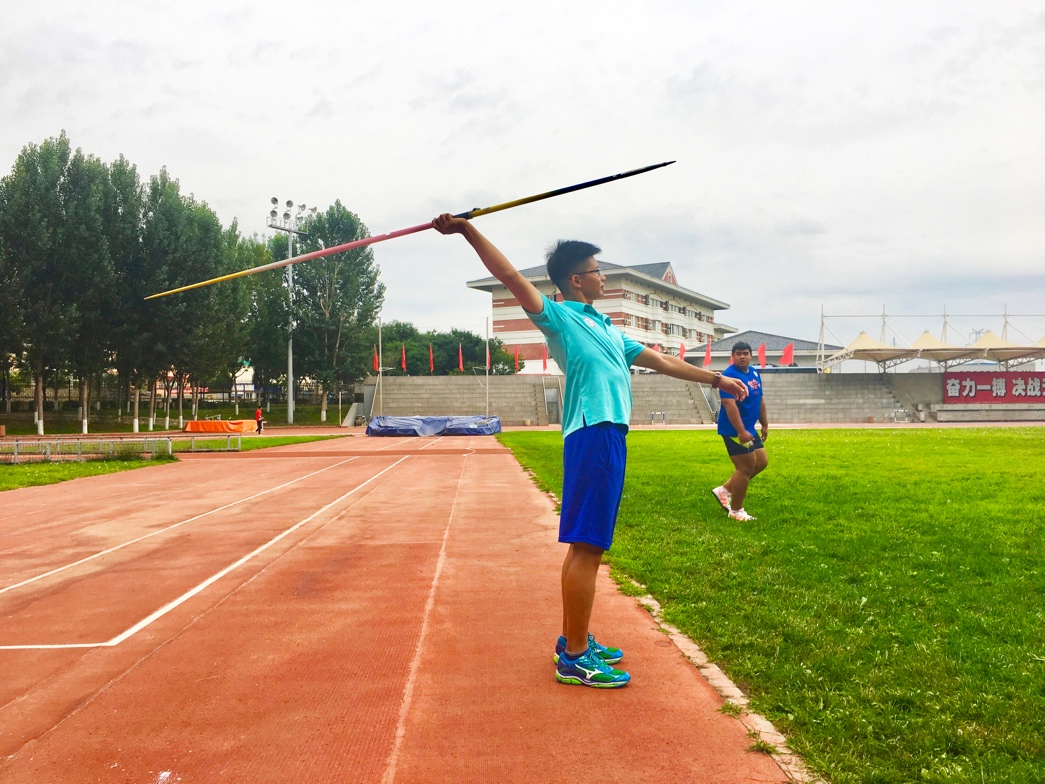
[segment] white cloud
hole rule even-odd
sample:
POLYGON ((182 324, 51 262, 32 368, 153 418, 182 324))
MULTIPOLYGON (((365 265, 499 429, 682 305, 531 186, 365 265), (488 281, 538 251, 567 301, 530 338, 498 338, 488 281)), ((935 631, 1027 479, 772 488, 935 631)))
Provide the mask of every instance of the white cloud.
MULTIPOLYGON (((682 284, 733 304, 722 320, 737 326, 815 339, 821 305, 828 313, 914 309, 976 313, 1045 312, 1045 149, 1045 15, 1033 0, 851 3, 652 2, 490 4, 463 10, 430 3, 134 3, 105 0, 93 3, 12 4, 0 37, 0 167, 13 162, 21 147, 67 130, 73 144, 108 161, 124 153, 146 177, 165 165, 182 186, 248 233, 262 233, 270 195, 324 207, 339 198, 377 234, 416 224, 441 211, 459 212, 671 158, 679 162, 656 173, 480 219, 480 227, 522 266, 539 264, 545 247, 559 235, 592 239, 618 264, 672 261, 682 284)), ((483 329, 490 300, 463 285, 484 272, 462 243, 425 233, 374 246, 388 289, 385 319, 410 319, 422 327, 483 329)))

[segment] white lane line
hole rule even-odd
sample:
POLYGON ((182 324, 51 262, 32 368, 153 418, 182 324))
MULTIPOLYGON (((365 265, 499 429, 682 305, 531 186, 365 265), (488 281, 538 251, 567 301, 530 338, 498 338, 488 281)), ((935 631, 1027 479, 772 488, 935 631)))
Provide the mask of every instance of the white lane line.
POLYGON ((0 589, 1 594, 32 583, 112 553, 124 548, 210 515, 283 488, 358 458, 352 457, 327 467, 302 476, 277 486, 216 508, 158 530, 97 553, 14 584, 9 585, 0 589))
POLYGON ((421 450, 427 449, 428 447, 433 445, 437 443, 442 440, 443 440, 443 436, 437 438, 428 444, 421 448, 421 450))
POLYGON ((421 630, 413 658, 411 662, 398 720, 393 747, 380 784, 393 784, 395 777, 398 759, 406 733, 406 721, 412 703, 412 699, 429 626, 429 620, 445 559, 447 542, 454 516, 469 456, 465 455, 449 518, 443 535, 441 547, 423 614, 421 630))
POLYGON ((307 517, 211 577, 196 586, 117 636, 105 642, 90 644, 56 644, 0 645, 0 650, 53 649, 58 648, 89 648, 114 647, 173 610, 199 593, 221 578, 252 559, 315 518, 375 480, 411 456, 405 456, 307 517))

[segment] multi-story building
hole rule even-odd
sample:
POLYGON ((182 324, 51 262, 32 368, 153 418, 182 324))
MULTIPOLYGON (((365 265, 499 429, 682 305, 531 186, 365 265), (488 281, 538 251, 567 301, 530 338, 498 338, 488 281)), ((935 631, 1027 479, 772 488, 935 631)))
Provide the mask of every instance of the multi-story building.
MULTIPOLYGON (((684 345, 687 360, 695 361, 701 358, 695 355, 698 349, 729 334, 737 332, 736 328, 717 322, 716 311, 729 309, 728 304, 679 286, 670 262, 623 266, 600 260, 599 265, 606 278, 604 297, 595 303, 595 307, 630 337, 647 346, 677 356, 684 345)), ((528 319, 518 302, 496 278, 489 277, 468 282, 470 288, 491 292, 492 298, 493 336, 501 340, 510 353, 517 350, 521 360, 543 360, 544 337, 528 319)), ((558 301, 563 299, 542 266, 520 270, 543 294, 558 301)))

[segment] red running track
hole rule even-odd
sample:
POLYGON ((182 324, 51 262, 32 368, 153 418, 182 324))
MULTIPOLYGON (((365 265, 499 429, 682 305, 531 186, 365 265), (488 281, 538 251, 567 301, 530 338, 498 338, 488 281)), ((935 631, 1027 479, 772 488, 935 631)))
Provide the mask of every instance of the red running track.
POLYGON ((582 779, 603 782, 787 782, 772 758, 751 751, 743 724, 718 712, 721 699, 637 604, 600 575, 596 609, 600 637, 624 648, 633 685, 614 692, 557 684, 550 656, 560 621, 558 588, 561 557, 552 505, 494 438, 398 439, 357 437, 251 453, 188 458, 173 464, 0 494, 0 782, 224 782, 508 782, 582 779))

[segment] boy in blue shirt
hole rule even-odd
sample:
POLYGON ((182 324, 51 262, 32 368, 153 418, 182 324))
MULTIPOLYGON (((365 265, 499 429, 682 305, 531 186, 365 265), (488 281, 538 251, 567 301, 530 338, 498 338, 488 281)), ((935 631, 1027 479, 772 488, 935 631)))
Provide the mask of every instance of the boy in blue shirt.
POLYGON ((722 437, 736 470, 726 482, 712 491, 718 501, 728 512, 730 518, 746 522, 757 519, 745 511, 744 502, 750 480, 767 467, 768 460, 763 442, 768 438, 768 421, 759 371, 751 367, 752 353, 749 343, 738 341, 731 349, 732 364, 723 372, 723 376, 738 379, 748 392, 745 399, 737 399, 723 387, 720 391, 721 405, 718 418, 718 432, 722 437), (761 436, 755 432, 756 421, 761 425, 761 436))
POLYGON ((650 350, 625 335, 592 307, 592 302, 603 295, 605 279, 594 256, 602 251, 596 246, 575 240, 561 241, 547 254, 547 272, 565 300, 557 304, 543 295, 469 221, 444 214, 433 220, 433 227, 443 234, 462 234, 490 272, 510 290, 530 319, 546 336, 550 352, 566 375, 563 426, 564 448, 564 484, 562 493, 559 542, 570 544, 560 573, 563 604, 562 634, 555 645, 556 679, 562 683, 614 689, 627 685, 631 675, 612 666, 624 657, 620 649, 599 644, 589 630, 597 573, 604 551, 610 547, 622 494, 626 456, 625 438, 631 411, 630 368, 633 364, 682 379, 724 388, 742 400, 748 391, 739 381, 692 366, 676 358, 650 350))

